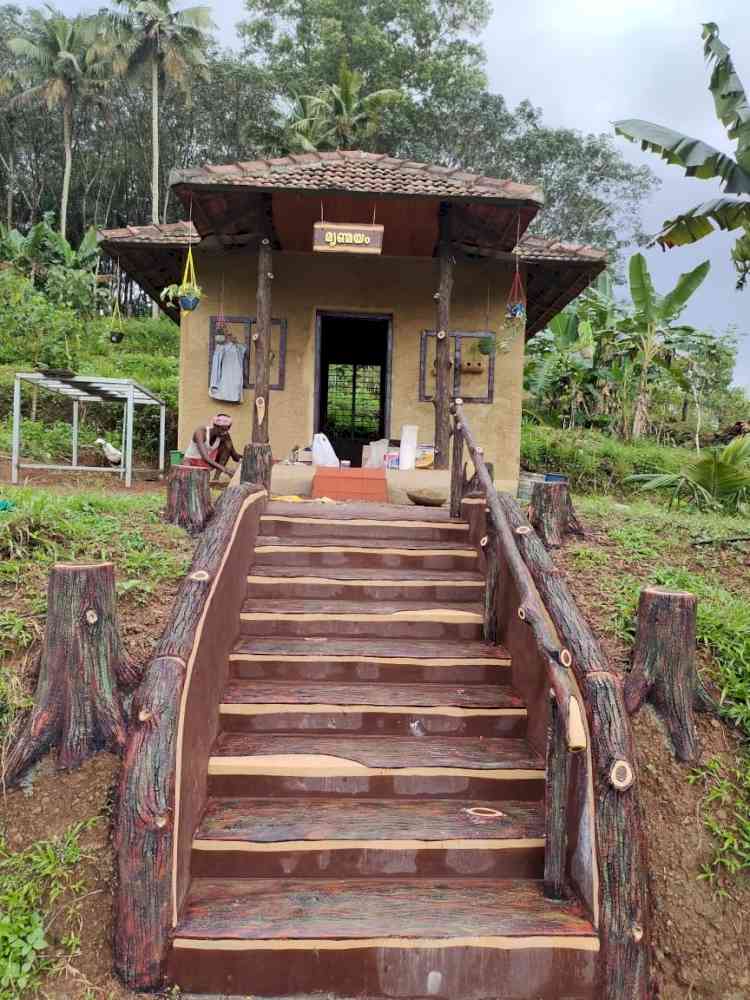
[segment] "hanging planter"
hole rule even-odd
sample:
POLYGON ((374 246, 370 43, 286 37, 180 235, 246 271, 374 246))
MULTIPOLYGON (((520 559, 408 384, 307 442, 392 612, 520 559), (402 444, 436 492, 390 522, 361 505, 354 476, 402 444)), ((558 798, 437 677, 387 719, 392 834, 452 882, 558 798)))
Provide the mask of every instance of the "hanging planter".
POLYGON ((488 335, 480 339, 477 345, 477 349, 480 354, 486 357, 492 356, 495 353, 496 347, 495 337, 488 335))
POLYGON ((109 339, 112 344, 118 344, 122 342, 124 335, 123 324, 119 301, 120 295, 120 269, 118 260, 116 275, 117 274, 112 310, 111 323, 112 323, 109 334, 109 339))
POLYGON ((170 302, 174 304, 179 304, 181 310, 188 312, 194 311, 199 304, 202 296, 202 289, 197 281, 192 251, 192 246, 190 246, 188 252, 182 280, 180 284, 172 284, 163 289, 161 296, 162 301, 170 302))
POLYGON ((516 270, 509 294, 506 307, 506 318, 514 323, 519 322, 524 322, 526 317, 526 295, 517 257, 516 260, 516 270))

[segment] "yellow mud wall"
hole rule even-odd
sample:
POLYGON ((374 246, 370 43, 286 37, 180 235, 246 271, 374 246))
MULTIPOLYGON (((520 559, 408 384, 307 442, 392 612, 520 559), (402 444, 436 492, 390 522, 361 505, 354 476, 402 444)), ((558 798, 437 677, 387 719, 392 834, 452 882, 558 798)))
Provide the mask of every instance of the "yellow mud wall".
MULTIPOLYGON (((398 439, 403 424, 417 424, 420 444, 433 443, 434 409, 432 403, 419 403, 419 359, 421 331, 435 328, 435 294, 438 284, 438 261, 428 259, 276 253, 273 260, 272 317, 288 320, 285 388, 270 391, 269 416, 273 458, 284 459, 294 445, 309 445, 314 431, 315 331, 317 310, 390 314, 393 321, 390 436, 398 439)), ((255 316, 257 256, 249 254, 218 255, 206 252, 196 255, 197 276, 205 294, 197 311, 182 317, 179 408, 179 447, 184 449, 196 427, 206 425, 212 414, 221 409, 234 415, 233 441, 240 452, 250 437, 253 390, 246 390, 243 404, 235 405, 212 400, 208 393, 208 352, 210 317, 217 315, 223 278, 225 316, 255 316)), ((465 411, 477 439, 484 447, 486 459, 495 463, 495 479, 501 488, 515 488, 518 475, 522 392, 523 334, 514 336, 507 351, 496 355, 494 403, 466 405, 465 411)), ((492 330, 502 338, 506 297, 511 279, 510 268, 495 261, 457 261, 451 311, 451 329, 466 332, 492 330)), ((462 375, 461 395, 485 395, 487 380, 486 370, 482 375, 462 375)), ((428 358, 428 394, 435 387, 430 365, 435 352, 428 358)), ((477 360, 464 345, 464 359, 477 360)))

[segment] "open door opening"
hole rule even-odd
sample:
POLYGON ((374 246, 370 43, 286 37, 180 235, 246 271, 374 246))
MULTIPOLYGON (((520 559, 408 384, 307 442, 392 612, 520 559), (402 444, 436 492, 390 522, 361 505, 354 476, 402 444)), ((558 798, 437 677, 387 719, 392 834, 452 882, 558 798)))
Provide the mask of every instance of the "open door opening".
POLYGON ((316 428, 327 435, 339 459, 349 461, 352 467, 362 466, 362 446, 388 435, 388 414, 390 317, 324 313, 318 315, 318 374, 316 428))

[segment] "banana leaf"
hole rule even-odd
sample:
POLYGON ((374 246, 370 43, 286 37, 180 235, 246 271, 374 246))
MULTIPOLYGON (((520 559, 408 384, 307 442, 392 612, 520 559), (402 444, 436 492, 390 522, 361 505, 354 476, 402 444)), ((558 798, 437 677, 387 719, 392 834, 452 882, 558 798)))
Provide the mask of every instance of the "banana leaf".
POLYGON ((750 229, 750 200, 721 197, 703 203, 665 223, 662 231, 654 238, 664 249, 694 243, 712 233, 715 227, 727 231, 739 228, 750 229))
POLYGON ((718 26, 711 22, 703 25, 704 52, 707 60, 714 65, 709 85, 709 89, 713 97, 717 115, 727 129, 729 137, 737 142, 736 159, 741 169, 750 173, 750 105, 743 85, 736 71, 731 58, 729 48, 720 40, 718 26))
POLYGON ((656 153, 668 163, 682 167, 686 175, 702 179, 719 178, 723 181, 725 191, 730 194, 750 194, 750 174, 736 161, 703 141, 654 123, 636 118, 614 122, 615 133, 631 141, 640 143, 642 149, 656 153))

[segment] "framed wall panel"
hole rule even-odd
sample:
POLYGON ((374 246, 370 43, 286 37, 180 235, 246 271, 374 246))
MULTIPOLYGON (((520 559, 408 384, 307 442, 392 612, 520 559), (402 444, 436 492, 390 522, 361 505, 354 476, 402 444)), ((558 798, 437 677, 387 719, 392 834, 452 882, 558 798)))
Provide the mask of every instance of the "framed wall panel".
MULTIPOLYGON (((490 337, 496 339, 496 334, 492 331, 453 331, 449 334, 452 344, 452 369, 453 375, 452 396, 462 398, 465 403, 490 404, 494 401, 495 353, 480 358, 486 363, 480 373, 463 371, 464 362, 470 361, 469 350, 482 340, 490 337)), ((419 377, 419 402, 434 402, 434 370, 433 363, 437 341, 435 331, 423 331, 421 335, 419 377)))
MULTIPOLYGON (((270 390, 283 390, 285 386, 286 353, 287 345, 287 319, 272 319, 271 346, 271 369, 270 390)), ((245 389, 254 388, 254 352, 252 336, 257 322, 256 317, 225 316, 225 326, 238 342, 244 343, 247 349, 245 360, 244 385, 245 389)), ((225 336, 217 330, 218 316, 211 316, 210 321, 208 365, 209 384, 214 352, 217 345, 223 342, 225 336)))

